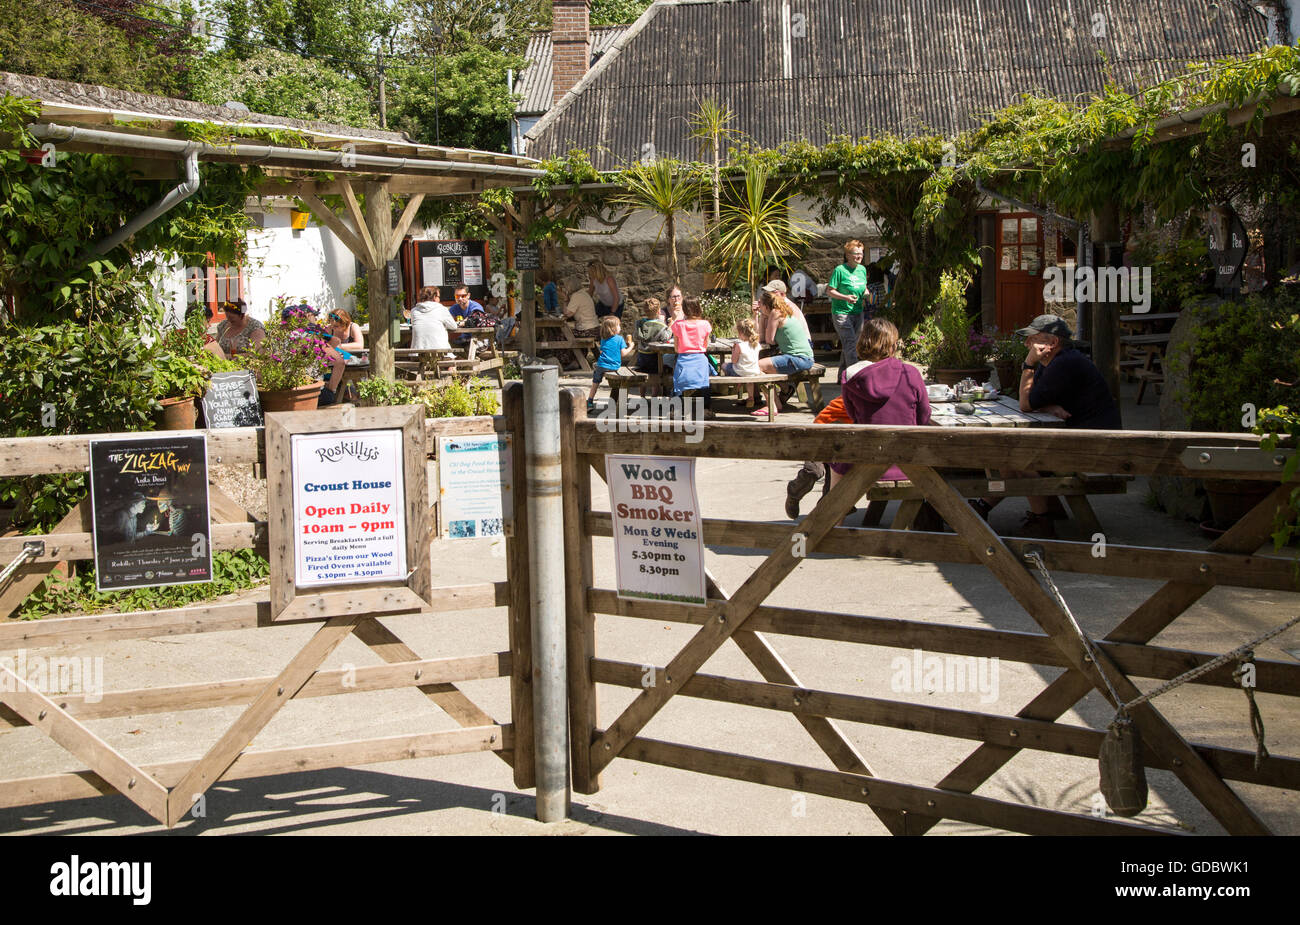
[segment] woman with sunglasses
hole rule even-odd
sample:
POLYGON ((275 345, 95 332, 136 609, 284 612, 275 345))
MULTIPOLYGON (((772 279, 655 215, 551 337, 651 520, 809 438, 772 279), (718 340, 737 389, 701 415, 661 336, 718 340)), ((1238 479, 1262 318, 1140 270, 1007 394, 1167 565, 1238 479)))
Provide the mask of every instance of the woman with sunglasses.
POLYGON ((239 354, 262 342, 266 336, 266 331, 261 322, 247 316, 247 305, 241 299, 236 301, 220 303, 219 307, 226 317, 217 327, 215 343, 205 345, 205 349, 224 359, 230 359, 239 354))
POLYGON ((320 404, 326 405, 334 403, 346 366, 346 361, 352 358, 350 351, 364 348, 364 338, 359 325, 352 321, 351 313, 344 309, 337 309, 330 312, 327 317, 326 334, 330 349, 328 353, 331 363, 331 375, 326 387, 323 391, 320 404))

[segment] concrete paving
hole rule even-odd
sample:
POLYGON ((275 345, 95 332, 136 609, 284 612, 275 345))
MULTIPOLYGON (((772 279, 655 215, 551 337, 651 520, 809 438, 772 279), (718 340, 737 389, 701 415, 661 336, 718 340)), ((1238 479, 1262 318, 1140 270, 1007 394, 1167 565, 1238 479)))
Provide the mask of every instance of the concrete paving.
MULTIPOLYGON (((220 783, 208 794, 205 818, 185 821, 173 834, 885 834, 884 826, 862 805, 617 759, 607 770, 597 795, 574 795, 571 821, 547 826, 533 820, 533 795, 513 789, 510 770, 496 755, 480 753, 220 783)), ((1039 629, 983 567, 814 555, 803 562, 769 599, 777 605, 1031 632, 1039 629)), ((1000 661, 983 693, 900 689, 894 660, 913 652, 792 637, 770 639, 806 687, 1008 715, 1026 705, 1060 670, 1000 661)), ((107 690, 274 674, 304 644, 312 627, 274 628, 83 645, 67 653, 103 657, 107 690)), ((288 704, 253 744, 257 749, 457 728, 417 691, 407 690, 321 698, 288 704)), ((824 768, 832 766, 789 714, 677 697, 645 727, 645 736, 824 768)), ((1246 589, 1215 589, 1156 639, 1161 645, 1225 652, 1295 614, 1296 595, 1246 589)), ((1099 788, 1095 761, 1024 751, 979 789, 980 795, 1072 812, 1089 813, 1099 788)), ((241 712, 236 707, 95 721, 92 728, 132 760, 145 763, 199 756, 241 712)), ((791 464, 703 459, 697 467, 703 515, 779 521, 791 464)), ((976 747, 972 742, 842 722, 840 726, 880 777, 931 786, 976 747)), ((0 833, 160 833, 165 831, 123 798, 113 797, 0 810, 0 833)), ((504 608, 384 620, 423 657, 479 654, 507 649, 504 608)), ((1189 739, 1253 750, 1242 693, 1186 685, 1158 699, 1159 708, 1189 739)), ((1125 495, 1097 497, 1095 505, 1109 542, 1203 548, 1207 541, 1196 528, 1151 510, 1142 478, 1125 495)), ((1067 574, 1055 576, 1062 593, 1086 629, 1100 636, 1162 583, 1067 574)), ((601 657, 662 666, 688 641, 694 629, 654 621, 598 616, 597 649, 601 657)), ((1150 771, 1151 804, 1138 821, 1176 831, 1218 834, 1223 830, 1172 774, 1150 771)), ((505 579, 505 561, 487 540, 468 540, 434 545, 435 586, 505 579)), ((28 728, 3 733, 0 772, 10 778, 76 769, 81 763, 36 731, 28 728)), ((1300 834, 1300 794, 1265 787, 1232 785, 1277 833, 1300 834)), ((1288 698, 1259 694, 1272 753, 1300 755, 1300 715, 1288 698)), ((713 546, 707 563, 725 589, 735 590, 762 559, 755 551, 713 546)), ((500 721, 509 719, 508 681, 499 679, 461 685, 469 696, 500 721)), ((759 681, 759 674, 730 643, 707 662, 703 672, 759 681)), ((1061 721, 1103 729, 1112 710, 1094 693, 1061 721)), ((326 668, 382 663, 366 646, 350 638, 326 661, 326 668)), ((596 586, 614 587, 613 541, 599 538, 594 544, 596 586)), ((1258 648, 1260 658, 1294 660, 1300 643, 1300 627, 1258 648)), ((600 724, 610 723, 636 691, 601 686, 600 724)), ((1023 514, 1023 502, 1008 502, 993 514, 994 527, 1010 528, 1023 514)), ((1151 426, 1155 408, 1125 409, 1128 427, 1151 426)), ((945 821, 932 834, 969 834, 997 831, 945 821)), ((782 420, 809 421, 807 413, 791 413, 782 420)), ((1067 523, 1062 537, 1084 539, 1067 523)), ((598 488, 596 507, 608 505, 598 488)))

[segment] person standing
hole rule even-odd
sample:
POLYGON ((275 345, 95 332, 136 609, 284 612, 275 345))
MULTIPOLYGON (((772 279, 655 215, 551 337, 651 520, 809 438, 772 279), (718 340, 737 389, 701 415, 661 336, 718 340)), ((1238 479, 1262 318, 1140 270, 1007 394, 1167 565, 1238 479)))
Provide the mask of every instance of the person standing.
POLYGON ((613 276, 600 260, 592 260, 588 265, 589 283, 587 289, 595 304, 598 317, 602 318, 611 314, 622 317, 623 305, 618 286, 613 276))
POLYGON ((858 361, 856 344, 862 325, 868 287, 868 275, 863 263, 864 247, 861 241, 854 239, 844 245, 844 262, 833 271, 826 292, 831 301, 832 322, 840 341, 842 354, 841 369, 846 370, 858 361))
POLYGON ((711 371, 706 352, 712 331, 711 323, 703 318, 703 311, 699 300, 692 298, 684 301, 682 308, 684 319, 673 322, 670 329, 676 346, 676 357, 673 380, 673 395, 680 397, 687 391, 703 392, 705 410, 709 409, 711 403, 710 380, 711 371))

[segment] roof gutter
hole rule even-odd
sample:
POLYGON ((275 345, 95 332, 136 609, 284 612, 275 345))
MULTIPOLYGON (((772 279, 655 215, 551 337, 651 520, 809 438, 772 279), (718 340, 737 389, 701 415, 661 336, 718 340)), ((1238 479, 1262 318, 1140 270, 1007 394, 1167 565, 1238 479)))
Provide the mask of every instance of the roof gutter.
POLYGON ((239 143, 218 145, 208 143, 46 123, 28 125, 28 131, 38 139, 66 142, 77 142, 132 149, 186 155, 192 151, 215 160, 237 157, 263 161, 274 159, 297 162, 303 167, 346 170, 361 168, 377 168, 389 173, 481 174, 530 180, 543 175, 542 171, 534 168, 415 158, 403 158, 341 151, 239 143))
POLYGON ((196 150, 190 150, 185 157, 186 179, 167 193, 162 198, 128 221, 115 233, 91 246, 82 256, 83 260, 95 256, 101 256, 109 252, 191 196, 199 189, 201 182, 198 166, 198 155, 196 150))

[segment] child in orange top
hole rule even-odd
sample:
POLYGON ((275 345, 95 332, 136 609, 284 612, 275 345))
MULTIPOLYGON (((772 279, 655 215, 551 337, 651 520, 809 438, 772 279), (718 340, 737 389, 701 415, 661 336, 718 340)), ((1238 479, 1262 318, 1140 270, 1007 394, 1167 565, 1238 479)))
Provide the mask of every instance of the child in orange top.
MULTIPOLYGON (((826 477, 826 464, 814 461, 805 461, 794 479, 787 483, 787 498, 785 504, 785 511, 790 520, 798 520, 800 500, 821 480, 826 477)), ((815 418, 816 424, 841 423, 853 423, 841 397, 836 397, 815 418)), ((829 479, 826 479, 823 494, 829 489, 829 479)))

